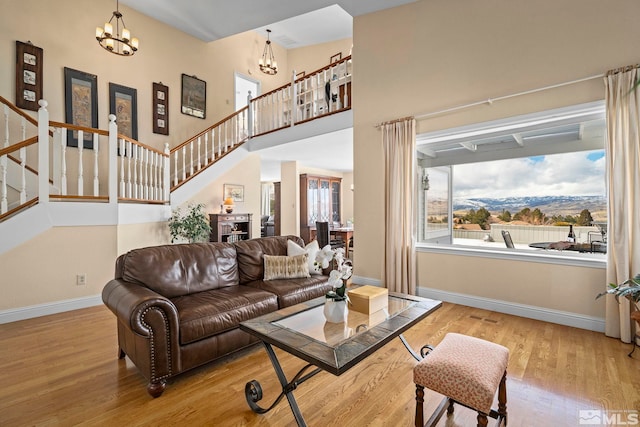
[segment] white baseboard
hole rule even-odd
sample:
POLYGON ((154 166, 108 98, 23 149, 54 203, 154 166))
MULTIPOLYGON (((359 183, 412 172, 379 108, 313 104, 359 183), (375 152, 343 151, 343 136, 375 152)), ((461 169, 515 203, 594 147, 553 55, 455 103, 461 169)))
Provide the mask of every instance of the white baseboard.
POLYGON ((601 318, 546 308, 521 304, 481 297, 468 295, 428 288, 420 287, 418 290, 418 295, 424 297, 467 306, 480 308, 497 312, 559 324, 599 332, 605 332, 605 320, 601 318))
POLYGON ((96 295, 92 296, 48 303, 35 305, 14 309, 0 310, 0 324, 8 323, 47 315, 54 314, 95 306, 102 304, 102 300, 101 295, 96 295))

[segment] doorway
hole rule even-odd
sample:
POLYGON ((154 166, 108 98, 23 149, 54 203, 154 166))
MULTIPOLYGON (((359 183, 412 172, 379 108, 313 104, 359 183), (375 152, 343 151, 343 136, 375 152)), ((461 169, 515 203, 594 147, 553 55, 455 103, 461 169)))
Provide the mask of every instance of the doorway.
POLYGON ((247 106, 247 98, 250 90, 252 98, 259 96, 260 92, 260 82, 252 78, 241 74, 235 71, 234 86, 235 84, 235 112, 247 106))

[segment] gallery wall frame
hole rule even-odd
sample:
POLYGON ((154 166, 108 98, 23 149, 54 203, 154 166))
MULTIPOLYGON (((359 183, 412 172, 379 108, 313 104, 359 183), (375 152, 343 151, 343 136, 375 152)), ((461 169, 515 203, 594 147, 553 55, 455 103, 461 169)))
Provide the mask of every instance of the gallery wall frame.
MULTIPOLYGON (((65 67, 64 66, 65 89, 65 123, 96 129, 98 127, 97 82, 97 76, 92 74, 65 67)), ((75 130, 71 132, 67 132, 67 145, 71 147, 78 147, 78 132, 75 130)), ((88 133, 84 133, 83 140, 83 148, 93 149, 93 135, 88 133)))
POLYGON ((329 63, 332 64, 341 60, 342 58, 342 53, 340 52, 330 57, 330 59, 329 63))
POLYGON ((118 127, 118 133, 136 140, 138 139, 137 94, 137 90, 133 88, 109 82, 109 94, 110 114, 116 115, 116 123, 118 127))
POLYGON ((181 81, 181 113, 204 119, 206 118, 206 82, 197 78, 196 76, 190 76, 183 73, 181 81))
POLYGON ((43 49, 33 45, 30 41, 24 43, 16 40, 16 86, 15 103, 17 107, 33 111, 37 111, 39 107, 38 101, 43 98, 43 49))
POLYGON ((231 197, 234 202, 244 202, 244 186, 236 184, 224 184, 223 187, 224 199, 231 197))
POLYGON ((152 96, 153 126, 152 124, 153 133, 165 135, 169 135, 169 88, 161 83, 152 82, 152 96))

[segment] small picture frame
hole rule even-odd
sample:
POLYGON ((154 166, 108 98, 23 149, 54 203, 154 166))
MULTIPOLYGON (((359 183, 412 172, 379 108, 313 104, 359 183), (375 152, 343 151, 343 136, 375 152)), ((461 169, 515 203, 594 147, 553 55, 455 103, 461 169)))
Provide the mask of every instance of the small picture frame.
POLYGON ((297 80, 305 77, 306 76, 306 72, 304 71, 302 71, 298 73, 295 76, 295 80, 297 80))
POLYGON ((342 53, 340 52, 330 57, 330 59, 329 63, 332 64, 341 60, 342 58, 342 53))
POLYGON ((138 139, 137 112, 137 90, 132 88, 109 82, 110 114, 116 115, 116 122, 118 129, 118 133, 126 136, 135 140, 138 139))
MULTIPOLYGON (((95 75, 65 67, 64 69, 65 83, 65 119, 66 123, 96 129, 98 126, 97 83, 97 76, 95 75)), ((67 145, 71 147, 78 147, 78 131, 67 132, 67 145)), ((83 138, 83 148, 93 149, 93 135, 89 133, 85 132, 83 138)))
POLYGON ((42 48, 37 47, 29 42, 25 43, 16 40, 16 86, 15 103, 17 107, 33 111, 37 111, 39 107, 38 102, 43 96, 43 52, 42 48))
POLYGON ((223 189, 225 199, 231 197, 234 202, 244 202, 244 186, 235 184, 224 184, 223 189))
POLYGON ((206 82, 197 78, 196 76, 190 76, 183 73, 182 75, 181 94, 181 113, 204 119, 206 118, 206 82))
POLYGON ((169 135, 169 116, 168 114, 169 90, 168 86, 163 85, 162 82, 157 83, 153 81, 152 86, 152 101, 153 121, 152 119, 153 127, 153 133, 165 135, 169 135))

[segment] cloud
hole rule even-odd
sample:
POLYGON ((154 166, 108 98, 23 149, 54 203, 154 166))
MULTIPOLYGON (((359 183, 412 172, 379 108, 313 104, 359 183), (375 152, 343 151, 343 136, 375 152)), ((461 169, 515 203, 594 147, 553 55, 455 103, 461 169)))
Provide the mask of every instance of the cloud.
POLYGON ((459 165, 453 166, 453 190, 455 197, 470 198, 482 197, 497 198, 527 196, 556 196, 569 195, 576 196, 605 194, 605 160, 602 149, 596 151, 576 152, 560 154, 459 165))

